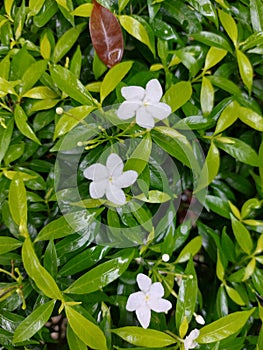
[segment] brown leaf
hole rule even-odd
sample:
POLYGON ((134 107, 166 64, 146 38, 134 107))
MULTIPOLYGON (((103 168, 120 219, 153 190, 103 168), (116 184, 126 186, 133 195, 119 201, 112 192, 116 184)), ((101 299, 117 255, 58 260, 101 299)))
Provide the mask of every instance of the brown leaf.
POLYGON ((94 5, 91 15, 89 24, 89 28, 92 42, 95 50, 98 56, 104 64, 110 67, 121 61, 123 54, 124 46, 123 41, 123 37, 121 27, 117 19, 113 14, 113 13, 95 1, 93 1, 94 5))

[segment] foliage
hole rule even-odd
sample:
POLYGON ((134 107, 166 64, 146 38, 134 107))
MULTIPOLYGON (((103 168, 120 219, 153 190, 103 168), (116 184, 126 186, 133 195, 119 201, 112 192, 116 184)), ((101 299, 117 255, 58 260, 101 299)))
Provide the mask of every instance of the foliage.
POLYGON ((228 1, 224 0, 135 0, 97 0, 95 14, 90 0, 4 0, 0 6, 0 261, 1 266, 0 299, 0 349, 85 349, 90 348, 99 350, 133 348, 142 349, 186 349, 186 335, 197 328, 199 349, 263 349, 263 254, 263 167, 262 66, 263 50, 263 5, 261 0, 228 1), (158 79, 164 92, 161 102, 170 106, 173 113, 150 129, 139 128, 134 119, 118 120, 116 111, 125 100, 122 87, 140 86, 144 88, 152 79, 158 79), (124 171, 134 170, 139 175, 136 184, 124 189, 127 201, 123 206, 117 206, 103 198, 92 198, 89 194, 89 182, 83 175, 84 170, 96 163, 104 163, 112 152, 118 153, 125 162, 124 171), (164 286, 164 297, 174 305, 167 314, 152 311, 149 329, 140 328, 135 314, 126 310, 127 297, 138 290, 136 278, 140 272, 164 286), (66 335, 55 340, 49 319, 59 314, 67 320, 66 335), (107 57, 100 44, 106 37, 110 54, 117 50, 117 56, 107 57), (113 17, 114 31, 104 26, 113 17), (89 27, 90 15, 93 19, 98 26, 89 27), (115 34, 120 39, 111 42, 115 34))

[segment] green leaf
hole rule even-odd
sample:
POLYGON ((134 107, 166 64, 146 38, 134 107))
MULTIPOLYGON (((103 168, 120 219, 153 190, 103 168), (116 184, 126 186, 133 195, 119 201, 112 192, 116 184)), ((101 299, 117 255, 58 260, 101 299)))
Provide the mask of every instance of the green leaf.
POLYGON ((255 32, 259 31, 263 31, 263 4, 261 0, 251 0, 249 1, 250 9, 250 15, 252 27, 255 32))
POLYGON ((86 27, 86 23, 83 23, 71 28, 62 35, 58 40, 55 46, 53 54, 53 59, 54 63, 58 63, 64 56, 72 47, 74 45, 78 38, 80 34, 84 29, 86 27))
POLYGON ((212 141, 205 161, 205 162, 200 174, 195 191, 195 193, 206 187, 214 180, 218 173, 220 164, 220 154, 217 147, 215 145, 212 141))
POLYGON ((238 35, 238 31, 236 23, 231 15, 222 10, 218 9, 219 18, 222 24, 228 35, 232 41, 235 47, 237 46, 238 35))
POLYGON ((191 256, 194 257, 198 252, 201 248, 202 244, 202 239, 200 236, 196 236, 198 237, 193 238, 181 251, 175 262, 177 263, 181 263, 185 262, 189 260, 191 256))
POLYGON ((18 248, 22 245, 22 244, 23 243, 18 240, 11 237, 1 236, 0 239, 0 255, 4 254, 10 251, 14 250, 18 248))
POLYGON ((232 53, 232 49, 229 43, 222 35, 206 31, 200 31, 202 32, 190 34, 194 39, 203 43, 209 46, 209 47, 213 46, 227 51, 231 53, 232 53))
POLYGON ((241 51, 238 48, 236 51, 238 65, 240 74, 243 82, 247 88, 249 93, 250 95, 251 93, 251 92, 253 81, 253 68, 250 61, 246 55, 241 51))
POLYGON ((83 275, 75 281, 66 289, 65 293, 82 294, 87 294, 98 290, 102 288, 118 278, 125 272, 133 258, 134 254, 134 249, 125 249, 120 252, 119 256, 97 266, 83 275))
POLYGON ((242 311, 233 313, 219 319, 210 324, 205 326, 200 329, 200 334, 197 340, 198 343, 205 344, 216 342, 226 338, 240 331, 255 310, 255 308, 247 311, 242 311))
POLYGON ((172 112, 174 112, 181 107, 191 98, 192 94, 192 86, 190 82, 188 81, 181 81, 173 85, 168 89, 163 97, 162 101, 166 103, 172 108, 172 112))
POLYGON ((240 106, 238 111, 239 113, 239 119, 244 123, 256 130, 263 132, 263 117, 254 111, 248 108, 240 106))
POLYGON ((151 134, 147 133, 145 136, 132 153, 131 155, 125 164, 124 169, 125 171, 129 170, 133 170, 137 172, 139 176, 141 174, 148 163, 150 158, 152 147, 152 143, 151 134))
POLYGON ((63 297, 54 279, 40 263, 36 254, 33 247, 30 237, 27 237, 24 242, 22 249, 22 260, 26 271, 29 276, 35 283, 38 288, 49 298, 54 299, 63 300, 63 297))
POLYGON ((34 16, 38 14, 42 7, 45 2, 45 0, 30 0, 29 3, 29 10, 30 10, 27 16, 29 17, 27 18, 34 16))
POLYGON ((79 44, 74 54, 70 63, 70 71, 78 78, 79 78, 81 73, 82 59, 82 54, 79 44))
POLYGON ((221 114, 217 122, 215 133, 216 134, 220 133, 229 127, 238 119, 239 113, 239 104, 235 101, 234 101, 229 104, 226 107, 221 114))
POLYGON ((82 84, 75 76, 74 74, 67 69, 59 65, 55 65, 50 67, 51 76, 54 82, 58 87, 58 88, 71 97, 80 103, 84 105, 97 106, 97 104, 86 88, 82 84))
POLYGON ((127 5, 130 1, 131 0, 119 0, 118 3, 119 12, 122 12, 127 5))
POLYGON ((215 6, 212 4, 210 0, 191 0, 189 1, 188 1, 194 8, 204 16, 215 23, 216 27, 218 27, 218 20, 217 15, 215 10, 215 6))
POLYGON ((259 165, 259 161, 258 156, 255 150, 250 146, 244 142, 240 140, 235 138, 225 137, 218 137, 215 139, 215 143, 218 147, 226 152, 237 160, 246 164, 253 166, 257 166, 259 165))
POLYGON ((211 46, 206 56, 204 69, 205 71, 208 70, 213 67, 218 63, 226 56, 227 52, 226 50, 211 46))
POLYGON ((9 145, 9 146, 4 157, 4 163, 6 166, 18 159, 23 155, 25 147, 25 142, 21 141, 21 142, 9 145))
POLYGON ((87 347, 85 343, 75 334, 70 326, 71 325, 67 325, 67 334, 66 336, 68 344, 70 350, 87 350, 87 347))
POLYGON ((37 242, 43 240, 48 240, 53 239, 51 240, 62 238, 77 232, 83 231, 87 234, 90 230, 89 226, 93 221, 95 217, 95 213, 90 214, 87 210, 81 210, 76 212, 66 214, 58 219, 52 221, 48 224, 42 228, 35 240, 37 242))
POLYGON ((23 181, 19 172, 17 172, 10 184, 8 200, 10 212, 15 223, 19 226, 19 230, 22 235, 26 235, 27 233, 27 199, 26 190, 23 181))
POLYGON ((29 339, 41 329, 46 323, 49 319, 51 315, 55 305, 55 300, 52 300, 47 303, 41 305, 37 308, 24 319, 19 325, 16 329, 14 333, 13 343, 19 343, 29 339))
POLYGON ((198 287, 196 274, 192 257, 188 263, 184 273, 186 276, 182 278, 180 285, 179 290, 176 306, 176 316, 175 314, 176 322, 176 326, 179 331, 180 325, 184 322, 184 318, 190 323, 193 314, 195 310, 197 298, 198 287))
POLYGON ((205 204, 209 209, 213 211, 219 215, 229 219, 230 217, 229 212, 230 210, 229 205, 227 201, 215 196, 211 195, 207 195, 206 198, 205 204))
POLYGON ((138 346, 143 346, 149 348, 157 348, 155 347, 162 348, 174 344, 178 341, 166 333, 157 330, 151 329, 144 329, 137 327, 127 326, 129 327, 124 327, 110 330, 116 334, 123 339, 131 344, 138 346))
POLYGON ((12 135, 13 133, 14 121, 11 117, 11 119, 5 121, 6 128, 2 128, 4 127, 0 126, 0 165, 6 153, 9 147, 12 135))
POLYGON ((218 248, 217 253, 217 257, 216 270, 216 274, 219 280, 223 282, 224 280, 225 271, 222 261, 220 250, 218 248))
POLYGON ((142 193, 133 197, 141 201, 148 203, 164 203, 172 199, 171 196, 166 193, 156 190, 151 190, 147 193, 147 197, 144 193, 142 193))
POLYGON ((88 346, 93 349, 102 350, 107 350, 106 339, 104 334, 100 328, 71 307, 67 305, 65 305, 66 314, 69 324, 73 331, 82 342, 88 346))
POLYGON ((89 3, 85 3, 83 4, 82 4, 76 8, 75 7, 74 11, 70 13, 74 16, 89 17, 91 16, 91 13, 93 8, 93 4, 89 3))
POLYGON ((47 32, 46 32, 41 36, 40 41, 40 52, 42 56, 44 59, 49 60, 51 55, 51 44, 49 40, 47 32))
POLYGON ((54 16, 58 9, 58 5, 57 7, 56 1, 52 0, 46 0, 45 2, 45 6, 43 6, 38 14, 33 18, 34 22, 35 25, 40 28, 45 26, 46 23, 54 16))
POLYGON ((214 103, 214 90, 213 85, 212 85, 210 80, 204 76, 203 76, 202 80, 200 98, 201 108, 204 116, 206 117, 210 114, 213 109, 214 103))
POLYGON ((253 242, 251 238, 250 234, 246 227, 231 214, 230 215, 232 227, 233 232, 238 243, 245 253, 246 252, 249 256, 253 248, 253 242))
POLYGON ((20 86, 19 89, 20 96, 23 96, 28 90, 32 88, 35 84, 41 77, 45 71, 47 67, 47 62, 44 60, 40 60, 36 62, 31 64, 27 70, 26 70, 21 79, 22 81, 20 86))
POLYGON ((56 278, 57 274, 58 266, 57 267, 58 262, 57 257, 56 248, 54 243, 53 240, 50 240, 45 251, 44 258, 44 267, 50 274, 53 278, 56 278))
POLYGON ((10 82, 5 79, 1 77, 0 78, 0 99, 8 94, 17 95, 16 90, 15 92, 14 86, 18 85, 20 82, 21 81, 16 81, 10 82))
POLYGON ((59 137, 66 134, 70 131, 76 126, 92 112, 95 108, 94 106, 87 106, 83 105, 81 106, 75 107, 71 109, 66 112, 61 116, 60 117, 56 125, 53 138, 54 140, 59 137))
POLYGON ((134 62, 130 61, 125 61, 127 62, 122 62, 115 65, 108 71, 103 80, 101 85, 100 92, 101 104, 107 96, 111 93, 122 80, 129 71, 131 68, 134 62))
POLYGON ((27 91, 23 96, 24 97, 26 97, 36 99, 47 99, 58 98, 58 96, 53 90, 46 86, 37 86, 27 91))
POLYGON ((118 17, 121 25, 127 32, 138 40, 143 43, 151 50, 154 55, 155 53, 155 49, 154 44, 150 41, 150 36, 145 26, 136 18, 132 16, 125 15, 121 15, 118 17))
POLYGON ((18 104, 17 104, 15 108, 14 116, 15 122, 17 126, 21 133, 33 141, 40 145, 41 145, 40 141, 39 140, 32 129, 27 122, 27 116, 22 107, 18 104))

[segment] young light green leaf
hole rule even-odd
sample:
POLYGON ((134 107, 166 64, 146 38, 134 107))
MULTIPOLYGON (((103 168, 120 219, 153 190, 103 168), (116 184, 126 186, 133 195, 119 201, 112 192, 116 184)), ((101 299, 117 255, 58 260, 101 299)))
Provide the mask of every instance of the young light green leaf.
POLYGON ((67 69, 59 65, 55 65, 50 68, 51 75, 54 82, 58 87, 62 91, 83 105, 96 106, 98 105, 88 91, 82 84, 75 76, 74 74, 67 69))
POLYGON ((119 12, 122 12, 126 6, 127 6, 130 1, 131 0, 119 0, 118 2, 119 12))
POLYGON ((11 81, 13 82, 8 81, 5 79, 1 77, 0 78, 0 99, 8 94, 17 95, 16 90, 15 92, 14 86, 18 85, 21 81, 11 81))
POLYGON ((70 50, 77 40, 80 34, 84 29, 86 27, 86 23, 83 23, 71 28, 62 35, 57 42, 54 49, 53 55, 53 59, 54 63, 56 63, 60 61, 69 50, 70 50))
POLYGON ((201 89, 200 98, 200 102, 202 111, 204 116, 206 117, 210 114, 213 109, 214 103, 214 90, 213 85, 212 85, 210 80, 204 76, 202 79, 201 89))
POLYGON ((156 190, 151 190, 147 193, 147 197, 144 193, 142 193, 133 197, 141 201, 148 203, 164 203, 172 199, 171 196, 166 193, 156 190))
POLYGON ((47 60, 49 60, 51 55, 51 44, 48 38, 48 37, 47 33, 43 33, 45 34, 41 36, 40 41, 40 52, 43 58, 47 60))
POLYGON ((240 331, 255 310, 255 308, 247 311, 241 311, 230 314, 215 321, 210 324, 205 326, 200 329, 200 334, 197 340, 198 343, 204 344, 216 342, 226 338, 240 331))
POLYGON ((62 294, 53 278, 42 265, 41 265, 35 252, 30 237, 27 237, 24 242, 22 249, 22 260, 26 271, 29 276, 35 283, 38 288, 49 298, 54 299, 63 300, 62 294))
POLYGON ((142 346, 148 348, 162 348, 176 343, 178 341, 166 333, 157 330, 151 329, 144 329, 137 327, 128 326, 123 328, 112 329, 111 331, 116 334, 123 339, 131 344, 138 346, 142 346))
POLYGON ((194 257, 198 252, 201 248, 202 244, 202 239, 200 236, 196 236, 198 237, 193 238, 181 251, 179 255, 176 260, 176 263, 181 263, 185 262, 189 260, 191 256, 194 257))
POLYGON ((9 118, 11 119, 5 121, 6 127, 7 128, 2 128, 4 127, 0 126, 0 165, 6 153, 9 147, 11 139, 13 132, 14 122, 13 118, 9 118))
POLYGON ((33 141, 40 145, 41 145, 40 141, 39 140, 35 134, 31 127, 27 122, 27 116, 25 112, 22 107, 18 104, 17 104, 15 108, 14 116, 15 122, 17 126, 21 133, 33 141))
POLYGON ((39 60, 38 62, 32 63, 23 75, 21 80, 22 80, 19 90, 20 96, 23 96, 28 90, 32 88, 35 84, 41 77, 45 71, 47 67, 47 62, 44 60, 39 60))
POLYGON ((13 339, 13 343, 19 343, 28 340, 42 328, 46 323, 49 319, 51 315, 55 305, 55 300, 52 300, 47 303, 41 305, 37 308, 24 319, 15 330, 13 339))
POLYGON ((66 334, 68 345, 70 350, 87 350, 87 346, 86 345, 73 331, 69 324, 67 326, 67 336, 66 334))
POLYGON ((103 80, 101 85, 100 92, 101 104, 107 96, 111 93, 122 80, 132 67, 133 63, 132 61, 127 61, 125 62, 121 62, 115 65, 108 71, 103 80))
POLYGON ((49 99, 58 98, 58 96, 55 91, 46 86, 36 86, 38 87, 34 87, 26 92, 23 96, 24 97, 26 97, 36 99, 49 99))
POLYGON ((83 343, 93 349, 100 350, 107 350, 106 339, 104 334, 101 329, 97 325, 90 321, 88 319, 68 305, 65 306, 67 319, 72 330, 83 343))
POLYGON ((230 215, 232 227, 233 232, 238 243, 245 253, 246 252, 249 256, 253 248, 253 242, 250 234, 247 228, 231 214, 230 215))
POLYGON ((74 16, 86 17, 90 17, 93 8, 93 4, 89 3, 85 3, 83 4, 82 4, 76 8, 75 7, 74 11, 70 13, 74 16))
POLYGON ((18 248, 22 245, 22 244, 23 243, 18 240, 11 237, 1 236, 0 239, 0 255, 4 254, 10 251, 14 250, 18 248))
POLYGON ((98 290, 102 288, 118 278, 125 272, 134 256, 134 249, 126 249, 120 252, 119 256, 97 266, 83 275, 75 281, 66 289, 65 293, 82 294, 87 294, 98 290))
POLYGON ((209 50, 206 56, 204 70, 207 71, 218 63, 226 56, 227 52, 225 49, 223 49, 212 46, 209 50))
POLYGON ((235 47, 237 46, 238 35, 238 31, 237 26, 235 21, 231 15, 222 10, 218 9, 219 18, 222 24, 228 35, 232 41, 235 47))
POLYGON ((263 117, 259 114, 252 110, 248 108, 240 106, 238 111, 239 115, 239 119, 244 123, 256 130, 263 132, 263 117))
POLYGON ((224 280, 225 271, 222 261, 220 250, 218 248, 217 253, 217 257, 216 270, 216 274, 219 280, 223 282, 224 280))
POLYGON ((164 95, 162 100, 166 103, 172 108, 172 112, 174 112, 181 107, 191 98, 192 94, 192 86, 190 82, 188 81, 180 81, 169 88, 164 95))
POLYGON ((226 107, 223 111, 218 119, 215 131, 215 135, 216 134, 220 133, 229 127, 238 119, 239 113, 239 109, 240 105, 235 101, 234 101, 229 104, 226 107))
POLYGON ((243 82, 247 88, 249 93, 250 95, 251 93, 251 92, 253 81, 253 68, 249 59, 241 50, 237 49, 236 52, 238 65, 240 74, 243 82))
POLYGON ((30 0, 29 3, 29 10, 30 10, 27 16, 29 17, 27 18, 34 16, 38 14, 45 2, 45 0, 30 0))

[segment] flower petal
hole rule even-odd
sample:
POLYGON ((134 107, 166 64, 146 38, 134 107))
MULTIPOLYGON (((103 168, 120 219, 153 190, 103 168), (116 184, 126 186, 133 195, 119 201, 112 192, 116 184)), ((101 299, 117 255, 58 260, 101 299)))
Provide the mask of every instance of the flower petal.
POLYGON ((199 330, 195 328, 195 329, 190 332, 189 337, 194 340, 198 338, 200 334, 200 331, 199 330))
POLYGON ((131 101, 141 101, 144 99, 145 95, 145 89, 139 86, 129 86, 127 87, 122 87, 121 92, 122 95, 126 100, 131 101))
POLYGON ((117 176, 122 174, 123 170, 123 162, 121 158, 115 153, 113 153, 109 155, 106 162, 106 166, 109 172, 109 175, 112 176, 117 176))
POLYGON ((151 314, 151 310, 149 308, 145 307, 141 307, 136 310, 136 315, 139 321, 143 328, 148 328, 149 324, 150 324, 151 314))
POLYGON ((83 174, 85 178, 95 181, 100 181, 105 179, 109 176, 107 168, 103 165, 99 163, 97 163, 90 166, 84 170, 83 174))
POLYGON ((145 108, 149 114, 153 115, 151 116, 159 120, 162 120, 166 118, 170 115, 172 111, 170 106, 165 103, 161 103, 161 102, 157 104, 150 104, 146 106, 145 107, 145 108))
POLYGON ((136 112, 136 111, 141 105, 141 103, 137 101, 126 102, 125 100, 119 107, 117 111, 117 117, 122 120, 126 120, 131 118, 135 116, 136 112))
POLYGON ((128 298, 126 306, 126 310, 129 311, 134 311, 139 308, 141 307, 145 307, 146 305, 145 299, 145 295, 143 292, 139 291, 139 292, 132 293, 128 298))
POLYGON ((111 183, 109 183, 109 185, 106 189, 106 198, 113 203, 117 205, 122 205, 126 203, 126 198, 124 192, 120 188, 116 186, 111 183))
POLYGON ((197 347, 198 345, 198 343, 193 340, 197 339, 200 333, 201 332, 197 329, 195 329, 191 331, 189 335, 185 338, 184 342, 184 346, 185 350, 193 349, 197 347))
POLYGON ((138 174, 136 171, 132 170, 127 170, 129 171, 126 171, 121 175, 115 178, 114 179, 114 185, 115 183, 118 187, 123 188, 129 187, 131 185, 135 182, 138 176, 138 174))
POLYGON ((160 282, 156 282, 151 285, 150 290, 151 295, 155 295, 158 299, 159 298, 163 297, 164 293, 164 289, 161 283, 160 282))
POLYGON ((101 181, 95 182, 95 181, 90 184, 89 189, 90 194, 91 198, 96 199, 100 198, 104 196, 105 192, 108 182, 107 180, 103 180, 101 181))
POLYGON ((149 291, 152 284, 152 279, 145 275, 146 274, 139 273, 136 278, 137 282, 138 285, 141 290, 141 291, 145 292, 145 293, 149 291))
POLYGON ((147 112, 146 108, 144 107, 142 107, 138 109, 136 113, 136 123, 140 126, 144 128, 150 129, 154 127, 155 123, 153 118, 151 114, 147 112))
POLYGON ((145 101, 150 102, 148 101, 155 102, 159 102, 163 94, 162 88, 161 85, 157 79, 153 79, 149 81, 146 86, 146 92, 145 101))
POLYGON ((156 298, 152 298, 150 295, 150 298, 148 302, 149 307, 154 311, 159 313, 161 312, 165 312, 169 311, 172 307, 172 306, 171 302, 165 299, 156 298))

